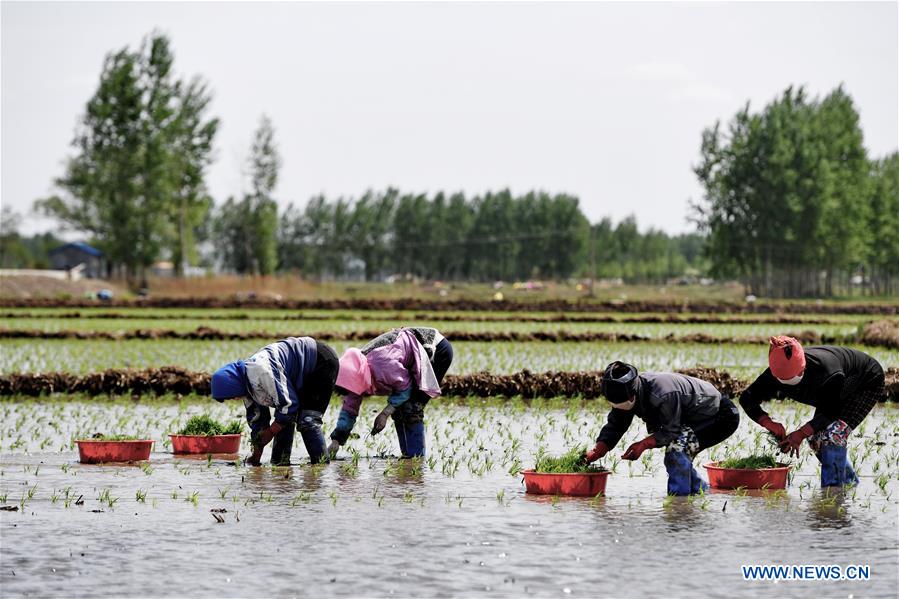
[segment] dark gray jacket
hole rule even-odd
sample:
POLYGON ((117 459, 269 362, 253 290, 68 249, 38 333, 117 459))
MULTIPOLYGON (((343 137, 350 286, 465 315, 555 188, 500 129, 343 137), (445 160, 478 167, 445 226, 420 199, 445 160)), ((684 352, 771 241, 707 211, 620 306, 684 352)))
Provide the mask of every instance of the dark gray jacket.
POLYGON ((645 421, 648 430, 655 438, 658 446, 664 446, 675 440, 680 434, 682 427, 695 425, 715 417, 720 407, 721 394, 714 386, 707 382, 690 376, 672 373, 641 373, 638 378, 638 388, 636 402, 632 410, 626 411, 613 408, 608 415, 607 423, 601 431, 597 440, 602 441, 610 448, 615 446, 627 430, 635 415, 645 421))
POLYGON ((798 385, 784 385, 777 380, 768 368, 740 395, 740 403, 747 415, 756 422, 766 413, 760 406, 761 402, 777 397, 788 398, 815 407, 816 411, 811 423, 814 430, 819 431, 838 418, 843 405, 856 395, 867 389, 877 390, 884 386, 884 371, 879 362, 867 354, 850 348, 835 346, 817 346, 805 348, 806 368, 802 379, 798 385))

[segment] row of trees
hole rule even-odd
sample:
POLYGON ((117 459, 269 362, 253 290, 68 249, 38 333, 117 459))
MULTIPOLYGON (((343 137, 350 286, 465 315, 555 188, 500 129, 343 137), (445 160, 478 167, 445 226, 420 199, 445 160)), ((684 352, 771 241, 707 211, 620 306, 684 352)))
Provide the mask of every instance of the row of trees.
POLYGON ((734 116, 725 132, 719 123, 703 133, 700 164, 694 169, 706 192, 703 200, 695 205, 697 222, 709 236, 709 254, 715 275, 743 278, 754 293, 767 296, 833 296, 838 286, 851 289, 851 278, 865 280, 873 293, 892 294, 899 264, 899 158, 895 153, 883 159, 871 160, 865 149, 857 111, 850 96, 840 86, 822 99, 812 98, 802 89, 790 88, 759 112, 751 112, 748 105, 734 116))
MULTIPOLYGON (((125 48, 106 57, 97 91, 90 100, 73 142, 76 152, 56 182, 61 194, 36 202, 37 208, 91 237, 117 271, 136 284, 144 283, 147 268, 159 259, 171 259, 180 274, 188 264, 204 264, 237 273, 266 274, 289 271, 317 277, 365 276, 369 281, 392 273, 430 278, 487 280, 586 276, 652 283, 689 273, 742 278, 755 294, 770 296, 831 295, 851 277, 863 276, 877 293, 893 293, 899 260, 899 156, 871 160, 864 147, 858 114, 849 95, 840 87, 823 99, 809 98, 803 89, 790 89, 758 113, 745 106, 724 131, 719 123, 702 134, 701 159, 695 170, 706 194, 694 207, 700 234, 670 236, 660 231, 640 232, 633 217, 615 225, 607 218, 591 226, 573 195, 533 192, 516 196, 506 190, 468 197, 461 193, 410 194, 394 189, 370 191, 357 198, 316 197, 301 206, 291 204, 280 214, 274 196, 281 162, 271 121, 263 116, 249 153, 249 189, 216 207, 204 182, 220 120, 208 115, 211 93, 202 78, 180 79, 173 74, 174 57, 167 37, 153 33, 136 51, 125 48)), ((4 264, 14 252, 5 248, 24 241, 4 230, 4 264)))
POLYGON ((395 189, 367 192, 359 198, 313 198, 302 207, 291 204, 280 216, 273 196, 281 163, 272 122, 264 116, 253 140, 249 161, 250 189, 215 208, 204 182, 220 120, 207 114, 212 95, 200 77, 184 80, 174 76, 172 51, 167 37, 153 33, 135 52, 126 47, 106 57, 97 91, 90 100, 73 143, 77 151, 56 183, 62 193, 35 203, 38 209, 87 234, 104 252, 110 265, 135 284, 144 285, 146 269, 161 257, 171 259, 180 275, 189 264, 203 263, 236 273, 261 274, 289 271, 319 277, 363 276, 370 281, 393 273, 431 278, 484 280, 587 275, 658 281, 681 273, 700 258, 691 248, 699 240, 695 235, 683 249, 681 240, 654 230, 642 235, 631 218, 614 227, 607 219, 592 228, 574 196, 534 192, 516 197, 506 190, 467 199, 463 193, 405 194, 395 189))
MULTIPOLYGON (((480 280, 543 278, 561 279, 575 275, 657 282, 705 267, 702 254, 703 238, 696 234, 671 237, 660 231, 640 232, 633 216, 614 226, 608 218, 592 228, 573 196, 535 192, 515 197, 508 190, 467 198, 463 193, 405 194, 392 188, 382 192, 369 191, 360 197, 331 200, 319 195, 301 207, 291 204, 274 223, 275 204, 265 211, 266 224, 255 231, 277 237, 277 256, 256 251, 229 235, 219 235, 219 254, 226 269, 242 273, 256 272, 251 265, 252 256, 269 255, 265 272, 290 271, 321 278, 363 277, 372 281, 394 273, 426 278, 480 280)), ((239 231, 240 222, 258 222, 262 215, 249 204, 238 204, 229 199, 218 212, 214 226, 217 231, 239 231)), ((273 247, 270 239, 254 241, 273 247)))

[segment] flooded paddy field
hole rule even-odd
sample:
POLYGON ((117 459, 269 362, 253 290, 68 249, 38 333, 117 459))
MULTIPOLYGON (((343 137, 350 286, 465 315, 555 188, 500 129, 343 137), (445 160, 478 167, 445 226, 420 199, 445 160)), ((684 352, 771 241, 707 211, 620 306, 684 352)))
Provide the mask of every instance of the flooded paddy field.
MULTIPOLYGON (((364 435, 381 402, 367 400, 357 428, 363 435, 350 441, 334 463, 312 467, 298 438, 291 467, 245 467, 237 455, 188 458, 173 456, 166 439, 192 415, 207 412, 219 419, 243 418, 242 406, 195 397, 118 400, 54 396, 40 399, 3 398, 0 409, 0 507, 20 509, 0 512, 0 582, 4 596, 473 596, 706 596, 715 597, 794 596, 895 597, 897 590, 896 532, 899 503, 899 411, 892 405, 878 405, 850 441, 850 455, 861 477, 861 486, 843 493, 821 494, 816 460, 804 446, 786 493, 715 492, 692 498, 666 498, 662 450, 652 450, 634 463, 607 456, 602 463, 612 470, 605 498, 568 498, 526 495, 518 471, 531 465, 539 448, 558 454, 574 445, 590 445, 605 419, 607 405, 600 401, 434 400, 426 410, 428 457, 401 461, 392 427, 373 439, 364 435), (158 441, 149 462, 131 465, 79 465, 73 438, 94 432, 138 434, 158 441), (869 581, 767 582, 742 580, 741 564, 869 565, 869 581)), ((724 444, 698 455, 696 463, 769 450, 763 429, 743 418, 737 433, 724 444)), ((791 429, 810 417, 811 409, 791 404, 773 404, 771 414, 791 429)), ((636 422, 611 456, 646 433, 636 422)), ((328 432, 337 418, 334 401, 324 426, 328 432)))

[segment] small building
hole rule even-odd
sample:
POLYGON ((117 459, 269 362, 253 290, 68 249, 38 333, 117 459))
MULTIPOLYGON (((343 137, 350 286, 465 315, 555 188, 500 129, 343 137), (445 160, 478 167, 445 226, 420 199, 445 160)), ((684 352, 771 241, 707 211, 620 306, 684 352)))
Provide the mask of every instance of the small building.
POLYGON ((106 266, 104 257, 101 251, 83 242, 71 242, 58 247, 49 252, 52 269, 69 271, 83 264, 82 275, 89 278, 103 278, 106 274, 106 266))

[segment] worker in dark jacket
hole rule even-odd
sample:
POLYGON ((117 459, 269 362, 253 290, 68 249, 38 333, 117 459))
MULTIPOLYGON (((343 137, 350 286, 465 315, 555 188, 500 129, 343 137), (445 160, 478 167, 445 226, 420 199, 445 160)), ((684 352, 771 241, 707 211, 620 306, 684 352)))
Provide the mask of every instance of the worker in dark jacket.
POLYGON ((859 425, 877 402, 885 399, 885 382, 883 368, 874 358, 858 350, 834 346, 817 346, 804 349, 796 338, 785 336, 770 338, 769 366, 741 395, 740 404, 749 417, 772 433, 778 439, 782 451, 797 456, 802 442, 806 439, 821 463, 821 486, 826 487, 858 484, 858 479, 847 457, 847 442, 849 434, 859 425), (813 418, 797 430, 787 434, 782 424, 775 421, 759 406, 761 402, 775 397, 786 397, 816 408, 813 418))
POLYGON ((243 399, 251 432, 252 455, 246 459, 248 464, 258 466, 264 447, 274 439, 271 460, 274 465, 289 465, 295 429, 299 430, 312 463, 328 459, 322 428, 322 418, 328 407, 335 385, 339 364, 337 356, 331 347, 310 337, 290 337, 264 347, 245 360, 232 361, 218 369, 211 377, 211 390, 213 398, 220 402, 233 399, 243 399), (274 421, 271 421, 271 408, 274 412, 274 421))
POLYGON ((616 361, 608 366, 602 376, 602 393, 612 405, 606 424, 601 430, 595 446, 587 455, 587 462, 597 461, 618 443, 636 416, 644 420, 650 435, 628 447, 621 459, 637 460, 646 449, 666 446, 664 462, 668 473, 668 493, 672 495, 688 495, 698 493, 708 488, 692 465, 692 460, 699 452, 723 441, 735 431, 739 423, 739 415, 736 406, 709 383, 693 377, 671 373, 638 373, 634 366, 616 361))

